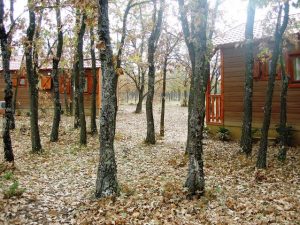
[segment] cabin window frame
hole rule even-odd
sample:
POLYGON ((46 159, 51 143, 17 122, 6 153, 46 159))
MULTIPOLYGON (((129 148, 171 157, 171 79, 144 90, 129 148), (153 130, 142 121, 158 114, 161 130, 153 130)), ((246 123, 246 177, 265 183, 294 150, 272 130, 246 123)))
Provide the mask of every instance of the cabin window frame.
POLYGON ((289 81, 289 87, 292 88, 300 88, 300 76, 299 79, 295 80, 294 62, 295 57, 296 58, 299 58, 299 60, 300 60, 300 55, 300 51, 296 51, 298 52, 289 53, 288 58, 288 73, 290 78, 289 81))
MULTIPOLYGON (((266 55, 263 59, 259 57, 254 58, 253 71, 253 79, 257 81, 268 81, 269 77, 270 66, 272 61, 271 57, 267 56, 266 55)), ((275 80, 280 80, 281 78, 281 66, 277 64, 277 68, 275 80)))

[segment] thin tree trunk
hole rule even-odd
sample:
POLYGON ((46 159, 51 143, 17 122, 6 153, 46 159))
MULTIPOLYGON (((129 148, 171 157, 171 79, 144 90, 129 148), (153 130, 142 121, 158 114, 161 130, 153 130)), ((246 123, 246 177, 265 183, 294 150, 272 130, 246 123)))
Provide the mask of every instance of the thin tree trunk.
POLYGON ((165 106, 166 90, 166 81, 167 69, 168 59, 169 58, 165 57, 163 71, 163 80, 162 97, 162 101, 161 112, 160 129, 160 136, 164 137, 165 124, 164 126, 165 112, 165 106))
POLYGON ((99 40, 105 44, 105 48, 100 49, 100 53, 102 73, 102 87, 101 89, 103 98, 102 99, 102 104, 100 120, 100 158, 97 175, 96 187, 96 191, 95 195, 97 198, 111 196, 119 194, 119 186, 117 180, 117 167, 115 159, 114 147, 115 129, 116 122, 115 124, 117 110, 116 106, 117 100, 116 92, 117 84, 117 76, 114 68, 113 59, 113 53, 111 47, 109 28, 108 5, 108 0, 99 0, 99 40))
POLYGON ((94 45, 95 39, 93 28, 92 26, 90 29, 91 48, 91 54, 92 66, 93 82, 92 93, 91 112, 91 134, 93 135, 99 133, 97 132, 96 117, 96 98, 97 80, 96 62, 95 49, 95 43, 94 45))
POLYGON ((146 103, 146 108, 147 128, 147 134, 145 142, 149 144, 155 144, 156 140, 155 139, 155 131, 153 113, 153 106, 154 92, 155 78, 155 74, 154 55, 157 47, 157 43, 160 36, 162 23, 164 0, 161 0, 160 3, 161 3, 160 8, 158 12, 157 21, 156 20, 156 4, 154 7, 153 19, 154 25, 153 29, 149 38, 148 45, 148 62, 149 66, 148 73, 148 91, 146 103))
POLYGON ((272 109, 272 103, 275 80, 277 64, 279 55, 281 51, 280 48, 282 41, 282 37, 286 29, 289 18, 289 1, 284 2, 284 20, 281 25, 281 21, 282 7, 281 7, 279 12, 276 26, 275 37, 275 41, 273 50, 272 55, 271 68, 268 83, 266 96, 264 108, 264 112, 263 125, 261 131, 262 134, 261 137, 260 145, 256 164, 257 168, 266 168, 267 164, 267 155, 268 139, 268 135, 271 117, 272 109))
POLYGON ((38 117, 38 87, 37 89, 38 79, 37 74, 33 65, 33 40, 36 26, 35 21, 36 22, 34 9, 32 4, 32 0, 28 0, 29 12, 29 25, 27 29, 27 42, 25 42, 25 46, 26 66, 27 76, 29 84, 30 102, 30 116, 31 134, 32 150, 34 153, 38 153, 42 151, 42 149, 39 132, 38 117))
POLYGON ((248 7, 248 12, 246 28, 245 35, 246 42, 245 46, 246 50, 246 71, 245 76, 244 99, 244 109, 243 120, 241 140, 240 144, 243 152, 248 156, 250 156, 252 152, 252 106, 253 84, 253 67, 254 63, 253 54, 253 32, 255 13, 255 0, 249 0, 248 7))
MULTIPOLYGON (((79 78, 80 74, 79 69, 79 62, 78 49, 78 45, 76 51, 75 49, 74 58, 73 70, 72 74, 73 80, 72 82, 73 86, 72 91, 73 89, 73 98, 72 105, 74 117, 74 128, 76 129, 80 126, 79 109, 79 99, 78 101, 79 95, 79 78)), ((77 8, 76 15, 76 25, 74 26, 78 26, 79 23, 80 25, 80 13, 78 9, 77 8)), ((79 41, 79 36, 77 36, 77 46, 79 41)))
POLYGON ((4 23, 4 4, 3 0, 0 0, 0 32, 1 50, 4 79, 6 84, 4 92, 5 94, 4 98, 5 102, 5 114, 3 120, 3 139, 4 153, 4 157, 6 161, 12 162, 14 161, 14 157, 10 133, 11 123, 13 119, 13 110, 12 101, 13 95, 11 78, 10 67, 10 55, 11 57, 10 48, 7 38, 8 38, 5 28, 4 23))
POLYGON ((140 87, 138 91, 138 102, 136 108, 135 113, 140 113, 142 112, 142 108, 144 97, 145 80, 145 73, 143 70, 141 73, 141 78, 140 87))
POLYGON ((64 101, 66 113, 68 115, 72 114, 71 113, 71 107, 70 109, 68 101, 67 88, 67 76, 63 68, 62 72, 64 85, 63 87, 64 101))
POLYGON ((83 12, 80 29, 78 35, 78 44, 77 48, 79 73, 79 79, 78 100, 79 116, 80 124, 80 143, 81 145, 85 145, 87 144, 86 125, 85 115, 84 106, 84 94, 85 74, 84 66, 83 51, 83 37, 85 32, 86 24, 85 25, 86 16, 85 12, 83 12))
POLYGON ((287 102, 288 82, 288 78, 285 71, 286 67, 285 66, 283 56, 281 51, 280 58, 282 81, 281 89, 280 102, 280 122, 279 126, 280 140, 280 147, 278 156, 278 160, 280 161, 284 161, 286 160, 287 150, 287 123, 287 102))
POLYGON ((61 106, 59 88, 59 64, 61 57, 63 49, 63 36, 61 19, 60 4, 60 0, 56 0, 56 5, 57 5, 56 9, 57 30, 57 37, 58 41, 57 48, 56 56, 54 57, 53 58, 53 64, 52 75, 53 85, 54 105, 54 115, 53 119, 52 128, 50 139, 51 142, 56 142, 58 139, 59 126, 61 118, 61 106))

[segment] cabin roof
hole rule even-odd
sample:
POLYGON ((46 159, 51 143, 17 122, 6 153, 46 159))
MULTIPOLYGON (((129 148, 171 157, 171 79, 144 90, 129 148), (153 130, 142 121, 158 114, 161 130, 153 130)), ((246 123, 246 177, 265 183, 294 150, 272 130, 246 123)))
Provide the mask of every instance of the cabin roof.
MULTIPOLYGON (((25 67, 25 58, 24 56, 24 60, 22 56, 12 56, 10 62, 10 70, 12 71, 16 71, 20 69, 21 67, 25 67)), ((43 65, 41 66, 41 70, 51 70, 52 68, 52 60, 45 61, 41 60, 40 60, 43 65)), ((91 69, 92 67, 91 59, 85 59, 84 62, 84 68, 87 69, 91 69)), ((96 60, 96 68, 100 68, 101 65, 99 60, 96 60)), ((2 60, 0 60, 0 71, 2 71, 2 60)), ((68 69, 68 66, 64 67, 64 68, 68 69)))
MULTIPOLYGON (((244 23, 236 26, 230 29, 214 38, 213 42, 214 46, 220 47, 225 46, 234 46, 238 44, 243 43, 245 40, 245 31, 246 23, 244 23)), ((255 21, 253 30, 254 36, 254 40, 259 40, 271 38, 273 35, 275 28, 276 19, 270 19, 269 21, 263 20, 255 21)), ((300 13, 290 15, 290 18, 288 28, 287 28, 290 33, 294 33, 294 34, 299 32, 300 20, 300 13)))

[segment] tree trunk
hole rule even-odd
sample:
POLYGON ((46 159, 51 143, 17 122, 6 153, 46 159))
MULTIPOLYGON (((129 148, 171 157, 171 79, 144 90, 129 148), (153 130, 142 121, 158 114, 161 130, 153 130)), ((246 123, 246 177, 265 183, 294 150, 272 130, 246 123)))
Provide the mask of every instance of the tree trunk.
POLYGON ((99 133, 97 132, 96 117, 96 98, 97 80, 96 61, 95 50, 94 38, 95 39, 93 28, 92 26, 90 29, 91 48, 92 69, 93 79, 92 95, 91 108, 91 134, 93 135, 99 133))
POLYGON ((207 23, 207 19, 208 7, 207 0, 201 0, 193 3, 191 12, 192 24, 197 24, 193 28, 191 37, 185 10, 183 8, 184 4, 183 0, 179 0, 182 27, 187 46, 188 46, 190 59, 192 63, 192 76, 189 101, 188 132, 187 151, 189 155, 189 163, 187 179, 185 185, 188 189, 190 195, 204 195, 205 185, 203 162, 202 156, 203 152, 203 143, 202 145, 205 112, 205 96, 207 84, 209 78, 207 70, 209 62, 207 55, 207 40, 206 33, 207 23))
POLYGON ((83 53, 83 37, 85 32, 86 24, 85 25, 86 16, 85 12, 83 12, 80 29, 78 35, 77 51, 78 56, 79 82, 79 86, 77 94, 78 94, 78 104, 79 112, 80 132, 80 143, 81 145, 85 145, 87 144, 86 125, 85 115, 84 106, 84 96, 85 76, 84 64, 83 53))
MULTIPOLYGON (((77 34, 77 48, 74 54, 74 60, 72 76, 73 78, 72 84, 73 82, 73 98, 72 105, 74 117, 74 128, 76 129, 80 126, 79 109, 79 100, 78 102, 79 94, 79 71, 79 59, 78 52, 79 34, 77 34)), ((78 9, 77 8, 76 15, 76 25, 74 26, 78 26, 79 23, 80 25, 80 13, 78 9)))
POLYGON ((165 57, 163 71, 163 80, 162 97, 162 101, 161 112, 160 129, 160 136, 164 137, 164 131, 165 129, 164 130, 165 125, 164 127, 165 110, 165 106, 166 90, 166 79, 167 69, 168 59, 169 58, 165 57))
POLYGON ((269 129, 272 110, 272 103, 275 80, 277 64, 279 55, 281 51, 280 48, 282 41, 282 37, 286 29, 289 18, 289 1, 284 2, 284 20, 281 26, 281 22, 282 6, 281 6, 277 21, 275 35, 275 41, 272 56, 271 66, 268 83, 266 96, 264 108, 264 112, 263 125, 261 131, 262 134, 261 137, 260 145, 256 164, 257 168, 266 168, 267 164, 267 155, 268 139, 268 135, 269 129))
POLYGON ((102 73, 102 87, 101 89, 103 98, 102 99, 102 105, 100 119, 100 159, 98 169, 96 185, 96 191, 95 195, 97 198, 111 196, 119 194, 119 188, 117 180, 117 167, 115 159, 114 146, 116 113, 117 113, 116 105, 117 101, 116 91, 117 85, 117 76, 114 69, 113 58, 113 53, 111 47, 109 28, 108 5, 108 0, 99 0, 99 40, 105 44, 105 48, 100 49, 100 53, 102 73))
POLYGON ((141 77, 140 87, 138 91, 138 102, 136 108, 135 113, 140 113, 142 112, 142 108, 144 97, 145 80, 145 73, 143 70, 141 73, 142 76, 141 77))
MULTIPOLYGON (((27 29, 27 42, 25 42, 26 69, 29 86, 30 100, 30 118, 31 134, 32 150, 34 153, 38 153, 42 151, 42 148, 40 140, 38 120, 38 90, 37 86, 38 82, 38 77, 33 65, 33 39, 36 25, 35 22, 36 21, 35 16, 34 8, 29 6, 29 25, 27 29)), ((32 0, 28 0, 28 5, 32 7, 32 0)))
POLYGON ((245 76, 244 99, 244 109, 243 120, 241 140, 240 144, 243 152, 248 156, 250 156, 252 152, 252 106, 253 84, 253 68, 254 64, 253 53, 253 30, 255 14, 255 0, 249 0, 248 7, 248 12, 246 28, 245 35, 246 45, 245 43, 246 53, 246 71, 245 76))
POLYGON ((155 72, 154 57, 157 46, 157 43, 160 35, 162 24, 163 10, 164 4, 164 0, 160 0, 161 5, 158 13, 158 17, 156 22, 156 4, 154 7, 153 20, 154 24, 148 43, 148 62, 149 66, 148 75, 148 92, 146 102, 146 107, 147 129, 147 134, 145 142, 149 144, 155 144, 156 140, 155 139, 155 131, 153 113, 153 102, 154 96, 155 76, 155 72))
POLYGON ((64 69, 63 72, 64 80, 63 78, 64 84, 64 91, 63 89, 64 93, 64 99, 65 109, 68 115, 72 114, 71 113, 71 105, 70 107, 68 102, 67 87, 67 77, 65 71, 64 73, 64 69))
POLYGON ((54 115, 53 119, 52 128, 50 139, 51 142, 56 142, 58 139, 59 125, 61 118, 61 106, 59 88, 59 64, 63 49, 63 36, 61 20, 60 4, 60 0, 56 0, 56 5, 57 5, 56 9, 57 30, 57 39, 58 41, 56 55, 53 59, 53 64, 52 75, 53 85, 54 105, 54 115))
POLYGON ((13 162, 14 160, 14 156, 12 146, 10 133, 11 123, 13 119, 13 110, 12 101, 13 95, 11 78, 10 67, 10 58, 11 54, 10 51, 10 47, 8 44, 7 35, 4 24, 4 4, 3 0, 0 0, 0 36, 1 46, 2 64, 4 79, 6 84, 4 92, 5 94, 4 98, 5 102, 5 114, 3 120, 3 137, 4 153, 4 157, 6 161, 13 162))
POLYGON ((280 122, 279 126, 280 142, 280 147, 278 156, 278 160, 280 161, 284 161, 286 160, 287 148, 287 121, 287 100, 288 82, 288 78, 285 71, 286 67, 285 66, 283 56, 281 51, 280 57, 281 71, 282 80, 280 100, 280 122))

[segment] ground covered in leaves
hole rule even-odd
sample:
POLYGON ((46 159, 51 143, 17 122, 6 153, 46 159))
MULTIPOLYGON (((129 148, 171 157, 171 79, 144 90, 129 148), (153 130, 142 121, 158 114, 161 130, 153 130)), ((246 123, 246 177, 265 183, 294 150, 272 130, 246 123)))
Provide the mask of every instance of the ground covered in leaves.
MULTIPOLYGON (((117 198, 110 198, 99 200, 95 199, 94 195, 99 144, 97 136, 93 137, 89 134, 87 147, 79 147, 78 142, 79 132, 73 129, 72 117, 63 117, 60 132, 60 141, 56 143, 49 143, 49 136, 51 129, 51 117, 42 115, 40 122, 41 135, 44 153, 37 155, 31 154, 29 117, 18 117, 17 129, 12 134, 16 161, 14 166, 3 163, 0 164, 0 224, 158 224, 300 224, 300 148, 289 149, 287 163, 279 163, 276 159, 277 147, 269 148, 268 169, 264 171, 259 171, 254 168, 257 148, 252 158, 246 159, 238 151, 238 146, 235 142, 223 143, 212 138, 205 139, 205 150, 204 154, 206 179, 206 193, 203 198, 188 200, 183 186, 187 170, 187 160, 184 155, 187 127, 187 109, 176 106, 168 106, 166 114, 166 134, 164 138, 158 137, 157 145, 149 146, 144 144, 146 129, 145 114, 133 114, 134 106, 121 106, 118 115, 115 149, 118 167, 118 178, 121 190, 121 196, 117 198)), ((155 112, 156 126, 159 122, 159 108, 155 112)))

